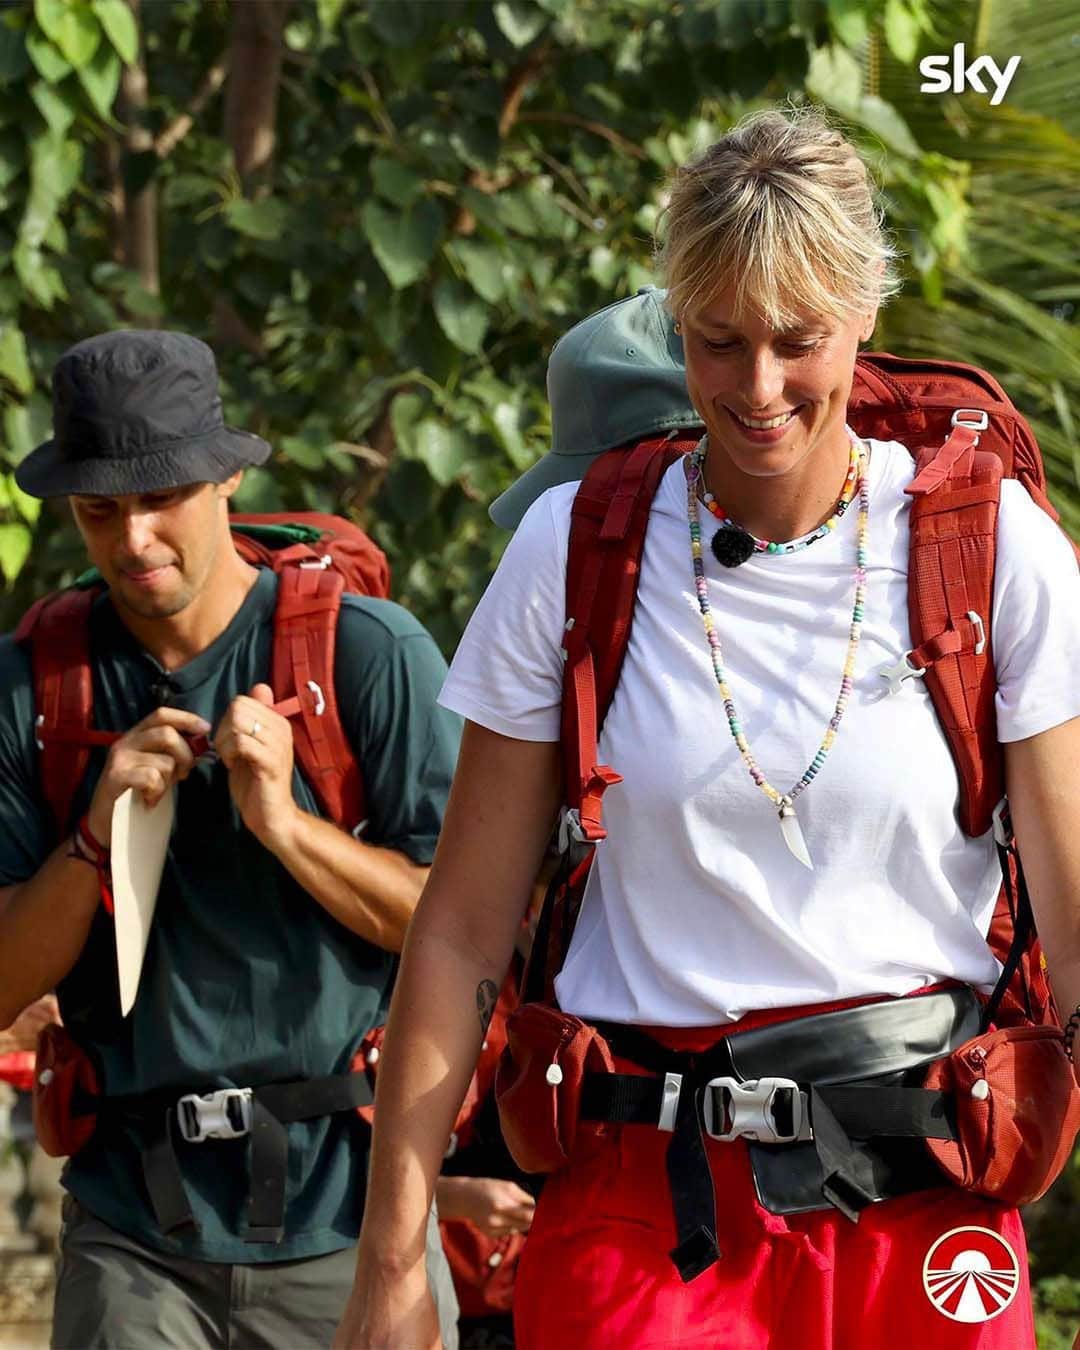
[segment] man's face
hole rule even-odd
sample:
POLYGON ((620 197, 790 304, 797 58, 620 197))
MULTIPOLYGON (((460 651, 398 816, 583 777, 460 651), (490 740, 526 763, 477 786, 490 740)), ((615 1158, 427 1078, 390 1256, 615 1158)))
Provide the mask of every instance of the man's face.
POLYGON ((116 496, 75 495, 69 499, 91 563, 102 573, 116 605, 144 619, 165 619, 184 611, 206 588, 212 576, 222 537, 224 503, 240 483, 239 473, 222 484, 195 484, 158 492, 116 496))
POLYGON ((754 478, 780 477, 804 463, 817 447, 842 436, 858 343, 872 333, 875 314, 842 321, 829 316, 805 312, 789 330, 775 330, 759 314, 734 314, 729 292, 721 292, 698 311, 682 318, 688 391, 709 432, 711 453, 726 456, 738 471, 754 478))

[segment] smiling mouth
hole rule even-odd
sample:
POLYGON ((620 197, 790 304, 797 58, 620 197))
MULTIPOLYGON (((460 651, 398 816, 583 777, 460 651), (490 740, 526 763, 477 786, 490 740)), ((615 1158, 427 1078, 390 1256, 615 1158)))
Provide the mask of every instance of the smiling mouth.
POLYGON ((796 416, 798 409, 794 409, 786 413, 769 418, 746 417, 728 409, 734 419, 742 425, 749 429, 760 430, 774 429, 784 426, 796 416))

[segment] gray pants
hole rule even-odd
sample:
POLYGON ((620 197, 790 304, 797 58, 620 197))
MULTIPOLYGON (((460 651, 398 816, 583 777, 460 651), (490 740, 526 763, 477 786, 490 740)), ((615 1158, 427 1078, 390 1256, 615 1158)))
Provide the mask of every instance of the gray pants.
MULTIPOLYGON (((322 1256, 280 1262, 234 1265, 193 1261, 150 1249, 99 1221, 68 1194, 65 1199, 52 1337, 53 1350, 313 1350, 328 1350, 350 1292, 356 1267, 354 1247, 322 1256)), ((428 1223, 427 1266, 446 1350, 457 1350, 457 1302, 434 1215, 428 1223)))

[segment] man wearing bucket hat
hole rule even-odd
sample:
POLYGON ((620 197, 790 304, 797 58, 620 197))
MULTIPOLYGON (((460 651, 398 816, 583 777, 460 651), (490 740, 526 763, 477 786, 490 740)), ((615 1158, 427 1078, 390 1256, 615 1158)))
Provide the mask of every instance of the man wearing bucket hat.
POLYGON ((557 341, 548 363, 547 385, 552 417, 552 448, 489 507, 492 520, 507 529, 515 529, 534 499, 551 486, 582 478, 593 460, 605 450, 652 435, 702 425, 688 395, 681 337, 676 333, 661 290, 647 286, 631 297, 618 301, 579 322, 557 341))
MULTIPOLYGON (((53 371, 54 435, 18 465, 19 487, 40 498, 67 496, 89 557, 106 585, 89 612, 95 726, 123 734, 94 753, 71 810, 75 828, 56 848, 34 747, 35 679, 25 644, 0 638, 0 1026, 53 987, 66 1025, 104 1082, 95 1132, 70 1160, 53 1336, 57 1347, 308 1346, 328 1343, 352 1281, 366 1166, 366 1134, 352 1107, 337 1100, 362 1034, 383 1019, 399 945, 433 853, 456 751, 458 720, 434 704, 445 664, 430 637, 407 612, 387 600, 345 595, 338 615, 333 678, 341 725, 368 789, 363 842, 321 816, 311 787, 295 769, 292 732, 268 688, 278 576, 243 559, 231 542, 227 507, 246 467, 265 463, 271 447, 258 436, 224 425, 213 353, 195 337, 145 330, 98 335, 69 349, 53 371), (176 785, 176 814, 137 994, 126 1018, 119 1009, 114 922, 102 903, 115 800, 131 787, 151 806, 176 785), (220 1096, 229 1130, 181 1131, 178 1092, 220 1096), (284 1188, 279 1228, 257 1227, 256 1160, 278 1139, 282 1166, 259 1172, 261 1186, 284 1188), (262 1124, 260 1089, 295 1089, 299 1110, 262 1124), (162 1116, 168 1123, 150 1146, 145 1132, 162 1116), (162 1194, 179 1201, 178 1212, 164 1220, 162 1194)), ((432 1268, 447 1343, 453 1345, 456 1307, 433 1223, 432 1268)))

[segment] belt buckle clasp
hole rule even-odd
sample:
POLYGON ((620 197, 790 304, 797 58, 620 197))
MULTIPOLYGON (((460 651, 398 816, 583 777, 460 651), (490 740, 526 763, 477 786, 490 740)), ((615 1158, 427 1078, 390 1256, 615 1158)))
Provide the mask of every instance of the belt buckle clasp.
POLYGON ((181 1135, 187 1142, 201 1142, 207 1139, 232 1139, 250 1134, 252 1089, 248 1088, 224 1088, 205 1094, 187 1094, 178 1100, 176 1110, 177 1120, 181 1135))
POLYGON ((805 1095, 794 1080, 781 1077, 765 1077, 755 1080, 743 1081, 727 1075, 708 1080, 703 1097, 703 1121, 705 1130, 712 1138, 723 1141, 745 1138, 762 1143, 790 1143, 811 1137, 805 1095), (788 1094, 784 1114, 790 1116, 791 1132, 781 1130, 777 1123, 777 1108, 782 1094, 788 1094))

